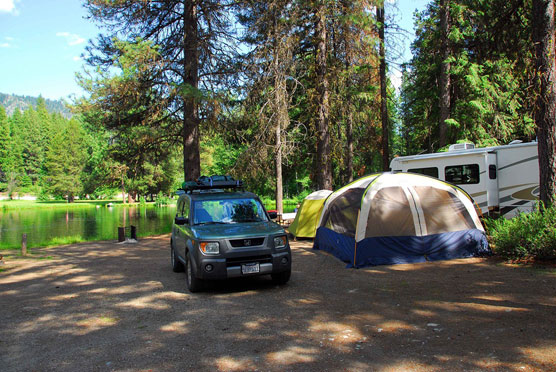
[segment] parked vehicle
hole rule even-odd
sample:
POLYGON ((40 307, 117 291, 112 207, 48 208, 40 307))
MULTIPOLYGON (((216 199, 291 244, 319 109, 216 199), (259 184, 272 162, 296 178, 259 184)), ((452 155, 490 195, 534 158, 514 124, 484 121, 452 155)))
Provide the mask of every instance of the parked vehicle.
POLYGON ((390 167, 392 171, 420 173, 438 178, 456 184, 466 191, 477 203, 483 214, 502 215, 507 218, 511 218, 520 212, 530 212, 534 207, 539 195, 539 170, 537 146, 537 142, 523 143, 517 141, 508 145, 483 148, 475 148, 473 144, 461 144, 451 145, 448 152, 399 157, 394 158, 391 162, 390 167))
POLYGON ((285 284, 291 277, 291 252, 286 232, 282 227, 272 221, 259 198, 255 194, 242 191, 242 183, 227 176, 200 177, 199 181, 185 183, 178 200, 177 211, 171 237, 171 264, 174 272, 186 271, 186 281, 189 291, 194 292, 201 290, 206 280, 216 280, 269 274, 277 284, 285 284), (223 189, 232 189, 227 192, 223 189))

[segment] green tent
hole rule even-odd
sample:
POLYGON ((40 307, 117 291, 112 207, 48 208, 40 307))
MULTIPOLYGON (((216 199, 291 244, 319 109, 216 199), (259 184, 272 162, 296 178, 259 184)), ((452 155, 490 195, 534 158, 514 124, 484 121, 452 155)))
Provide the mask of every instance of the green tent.
POLYGON ((320 190, 310 194, 305 198, 296 214, 295 219, 289 227, 289 232, 296 237, 314 238, 315 237, 320 215, 326 198, 333 192, 329 190, 320 190))

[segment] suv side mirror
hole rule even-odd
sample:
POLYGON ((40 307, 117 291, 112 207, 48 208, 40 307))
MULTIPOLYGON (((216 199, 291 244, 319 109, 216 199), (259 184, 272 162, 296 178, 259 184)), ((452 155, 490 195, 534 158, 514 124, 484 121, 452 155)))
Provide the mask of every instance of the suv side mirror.
POLYGON ((189 219, 186 217, 180 216, 176 216, 175 219, 175 224, 178 225, 184 225, 189 223, 189 219))
POLYGON ((278 213, 275 211, 268 211, 268 212, 270 219, 274 220, 275 219, 278 217, 278 213))

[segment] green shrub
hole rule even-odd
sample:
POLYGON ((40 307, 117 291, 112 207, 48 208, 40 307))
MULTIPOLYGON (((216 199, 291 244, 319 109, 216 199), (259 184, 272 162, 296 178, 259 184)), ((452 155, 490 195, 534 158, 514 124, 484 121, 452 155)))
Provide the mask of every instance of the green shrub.
POLYGON ((139 200, 140 206, 146 206, 146 198, 143 196, 141 196, 139 200))
POLYGON ((37 200, 40 201, 48 201, 50 200, 50 196, 46 189, 44 188, 42 188, 37 197, 37 200))
POLYGON ((171 199, 167 196, 160 194, 156 196, 155 206, 157 207, 166 206, 171 204, 171 199))
POLYGON ((522 213, 511 219, 500 218, 500 219, 486 221, 487 230, 494 246, 494 252, 503 257, 510 259, 532 258, 541 259, 556 259, 556 207, 550 207, 541 212, 538 207, 535 211, 527 214, 522 213))

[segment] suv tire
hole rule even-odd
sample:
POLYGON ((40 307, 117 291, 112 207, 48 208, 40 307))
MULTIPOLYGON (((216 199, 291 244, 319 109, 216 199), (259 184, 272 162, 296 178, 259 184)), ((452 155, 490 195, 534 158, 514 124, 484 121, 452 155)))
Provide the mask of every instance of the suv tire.
POLYGON ((171 260, 172 268, 173 272, 183 272, 184 270, 184 266, 182 262, 177 258, 176 253, 173 246, 173 242, 171 239, 171 260))
POLYGON ((275 284, 280 284, 278 285, 286 284, 289 280, 291 276, 291 270, 286 271, 277 273, 271 274, 272 279, 275 284))
POLYGON ((203 281, 194 275, 191 263, 191 258, 190 253, 187 253, 185 266, 186 276, 186 282, 188 289, 191 293, 199 292, 202 289, 203 285, 203 281))

